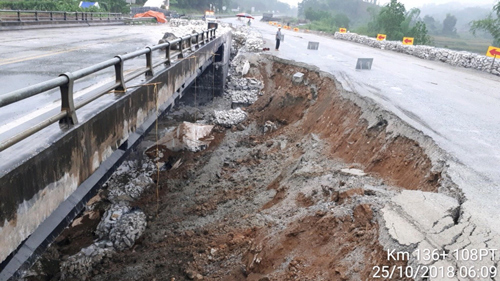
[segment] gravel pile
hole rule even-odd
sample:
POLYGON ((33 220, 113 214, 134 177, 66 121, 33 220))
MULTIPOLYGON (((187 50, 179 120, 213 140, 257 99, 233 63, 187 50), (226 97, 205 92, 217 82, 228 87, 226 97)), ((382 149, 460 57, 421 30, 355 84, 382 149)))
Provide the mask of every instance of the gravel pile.
POLYGON ((104 257, 109 257, 112 255, 113 249, 108 246, 112 243, 106 242, 98 242, 100 243, 95 243, 86 248, 82 249, 79 253, 70 257, 65 261, 61 265, 61 280, 87 280, 91 271, 95 265, 99 264, 104 257))
POLYGON ((231 93, 231 97, 232 107, 245 106, 250 105, 256 102, 257 101, 259 92, 254 90, 250 91, 232 91, 231 93))
POLYGON ((227 85, 228 89, 238 91, 258 90, 262 90, 263 88, 263 82, 253 78, 245 78, 230 76, 229 80, 227 85))
POLYGON ((139 197, 146 188, 152 184, 153 184, 153 180, 149 176, 145 174, 141 174, 136 177, 132 179, 124 185, 122 186, 110 188, 110 193, 109 191, 108 198, 113 202, 117 202, 123 200, 129 201, 132 199, 138 199, 139 197))
MULTIPOLYGON (((493 58, 473 53, 461 51, 457 51, 429 46, 421 45, 404 45, 398 41, 379 41, 374 38, 372 38, 354 33, 340 33, 336 32, 334 38, 358 43, 381 49, 385 49, 416 56, 423 59, 433 60, 437 60, 456 66, 476 69, 482 71, 490 72, 493 58)), ((500 75, 500 60, 496 60, 491 73, 495 75, 500 75)))
POLYGON ((237 108, 237 109, 226 110, 220 111, 214 111, 214 123, 228 128, 236 125, 244 121, 247 117, 247 113, 242 110, 241 108, 237 108))
POLYGON ((247 26, 236 26, 233 31, 233 39, 239 44, 243 45, 245 50, 249 52, 257 52, 261 51, 264 44, 262 37, 262 35, 251 28, 247 26))

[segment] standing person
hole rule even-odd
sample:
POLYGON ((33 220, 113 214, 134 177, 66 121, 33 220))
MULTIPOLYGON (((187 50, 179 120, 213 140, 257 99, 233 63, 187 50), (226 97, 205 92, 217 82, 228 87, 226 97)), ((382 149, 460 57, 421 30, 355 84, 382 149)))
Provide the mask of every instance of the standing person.
POLYGON ((252 25, 251 24, 251 20, 249 18, 248 22, 248 26, 252 25))
POLYGON ((276 34, 276 51, 280 50, 279 49, 281 38, 282 37, 281 32, 281 28, 278 28, 278 30, 276 34))

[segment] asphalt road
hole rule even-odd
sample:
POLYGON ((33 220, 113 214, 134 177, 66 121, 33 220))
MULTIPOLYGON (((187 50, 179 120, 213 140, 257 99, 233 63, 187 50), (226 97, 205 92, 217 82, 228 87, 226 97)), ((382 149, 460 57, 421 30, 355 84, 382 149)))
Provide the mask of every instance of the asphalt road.
MULTIPOLYGON (((19 89, 54 78, 63 73, 70 72, 96 64, 112 58, 117 55, 132 52, 157 43, 163 36, 162 25, 132 26, 119 25, 117 26, 107 26, 11 31, 1 33, 2 39, 0 43, 0 96, 19 89)), ((11 136, 12 132, 16 132, 30 125, 29 120, 38 119, 49 111, 60 107, 60 94, 57 89, 5 107, 0 109, 0 140, 11 136), (8 135, 6 131, 12 131, 8 135)), ((78 80, 75 84, 75 91, 84 90, 74 97, 84 98, 85 92, 103 81, 103 77, 108 81, 114 79, 114 68, 108 68, 96 74, 78 80)), ((145 56, 125 62, 125 70, 128 71, 145 66, 145 56)))
MULTIPOLYGON (((479 71, 451 66, 445 63, 425 60, 387 50, 381 50, 355 43, 331 39, 313 34, 284 30, 285 39, 282 43, 279 51, 274 51, 275 35, 277 28, 256 20, 251 26, 261 32, 271 54, 284 58, 314 65, 334 75, 342 84, 345 89, 373 99, 414 127, 428 135, 442 148, 450 154, 449 172, 453 180, 464 191, 467 201, 463 206, 475 218, 494 228, 500 233, 500 225, 497 220, 500 203, 500 77, 479 71), (372 70, 355 70, 357 58, 374 58, 372 70), (308 41, 319 42, 319 50, 307 50, 308 41)), ((228 19, 226 21, 241 25, 238 20, 228 19)))
MULTIPOLYGON (((165 26, 157 25, 132 26, 128 25, 119 25, 115 26, 102 26, 12 31, 2 31, 0 43, 0 96, 16 90, 54 78, 63 73, 70 72, 85 68, 112 58, 117 55, 129 53, 157 43, 163 37, 165 26)), ((0 141, 4 141, 18 133, 38 123, 42 120, 60 111, 60 91, 56 89, 10 105, 0 108, 0 141)), ((0 174, 18 161, 49 144, 51 139, 62 133, 57 124, 53 125, 5 151, 0 153, 0 174)), ((91 89, 110 81, 114 81, 114 68, 110 67, 95 74, 75 81, 75 101, 82 100, 91 89)), ((103 107, 114 100, 113 95, 106 95, 76 112, 80 121, 91 115, 99 107, 103 107)), ((145 56, 125 61, 124 68, 126 73, 146 65, 145 56)))

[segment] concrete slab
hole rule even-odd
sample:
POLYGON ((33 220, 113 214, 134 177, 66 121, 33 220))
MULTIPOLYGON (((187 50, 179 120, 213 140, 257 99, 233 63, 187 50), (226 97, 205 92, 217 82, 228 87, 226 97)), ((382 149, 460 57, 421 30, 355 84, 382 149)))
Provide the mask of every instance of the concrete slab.
POLYGON ((425 237, 414 225, 404 218, 397 212, 390 207, 386 205, 382 210, 383 217, 386 223, 385 225, 389 232, 392 238, 396 240, 399 244, 404 245, 408 245, 416 244, 422 241, 425 237))
POLYGON ((442 219, 448 221, 450 220, 444 218, 448 216, 459 206, 459 202, 455 199, 443 194, 409 190, 405 190, 391 200, 393 203, 401 207, 404 212, 424 231, 428 232, 442 219))

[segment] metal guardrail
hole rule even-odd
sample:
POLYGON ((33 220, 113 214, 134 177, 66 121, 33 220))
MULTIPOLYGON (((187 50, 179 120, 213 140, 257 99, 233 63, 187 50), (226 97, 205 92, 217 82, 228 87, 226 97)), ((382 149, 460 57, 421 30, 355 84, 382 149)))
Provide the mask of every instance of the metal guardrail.
POLYGON ((117 56, 111 59, 89 67, 79 70, 62 74, 59 77, 8 93, 0 97, 0 108, 59 87, 61 95, 61 112, 48 118, 34 126, 20 133, 0 144, 0 152, 58 121, 62 125, 70 126, 78 123, 76 111, 86 105, 112 90, 126 92, 126 87, 125 83, 144 74, 148 77, 154 77, 154 68, 163 65, 170 65, 173 57, 179 59, 186 57, 185 51, 195 51, 215 38, 215 29, 210 29, 201 33, 195 33, 164 43, 123 55, 117 56), (96 89, 89 93, 90 97, 76 104, 74 102, 74 84, 77 80, 109 67, 114 67, 115 71, 115 82, 106 84, 96 89), (142 68, 124 76, 124 62, 143 55, 146 55, 146 67, 142 68), (157 50, 165 50, 165 57, 153 62, 152 53, 157 50))
POLYGON ((0 10, 0 22, 43 22, 66 21, 112 21, 119 20, 123 19, 123 15, 120 13, 86 12, 74 12, 52 11, 19 10, 0 10))

